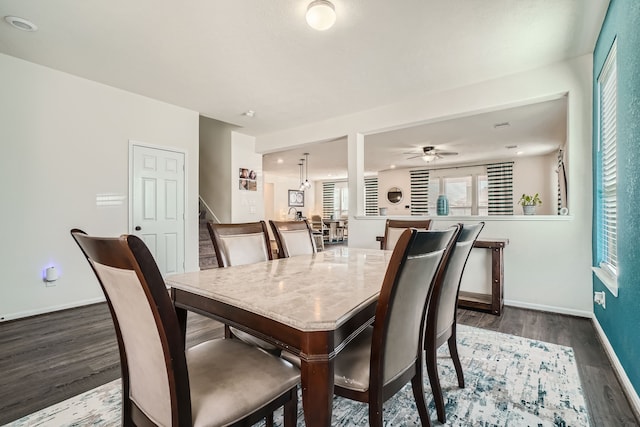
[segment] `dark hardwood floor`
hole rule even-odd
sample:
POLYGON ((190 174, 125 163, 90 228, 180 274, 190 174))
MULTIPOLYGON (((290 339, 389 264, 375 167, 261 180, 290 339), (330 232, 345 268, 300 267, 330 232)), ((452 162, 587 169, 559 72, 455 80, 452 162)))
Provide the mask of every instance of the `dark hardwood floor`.
MULTIPOLYGON (((105 304, 97 304, 0 324, 0 371, 3 375, 0 390, 0 425, 4 424, 115 379, 120 376, 117 345, 112 322, 105 304)), ((634 426, 638 425, 600 343, 590 320, 556 314, 506 307, 501 317, 465 310, 459 310, 459 323, 573 347, 593 427, 608 426, 634 426)), ((189 313, 187 340, 187 346, 224 335, 221 324, 207 318, 189 313)))

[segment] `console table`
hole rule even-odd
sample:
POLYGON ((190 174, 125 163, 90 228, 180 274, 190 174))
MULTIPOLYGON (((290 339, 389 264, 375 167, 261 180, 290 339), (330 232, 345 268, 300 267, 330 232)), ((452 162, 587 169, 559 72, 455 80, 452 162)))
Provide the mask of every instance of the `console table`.
MULTIPOLYGON (((479 239, 475 241, 474 248, 481 248, 491 250, 491 293, 489 294, 461 291, 459 292, 458 307, 491 313, 495 315, 501 315, 503 304, 504 268, 503 250, 509 243, 509 239, 493 238, 491 239, 479 239)), ((377 236, 376 241, 380 242, 381 250, 384 236, 377 236)))

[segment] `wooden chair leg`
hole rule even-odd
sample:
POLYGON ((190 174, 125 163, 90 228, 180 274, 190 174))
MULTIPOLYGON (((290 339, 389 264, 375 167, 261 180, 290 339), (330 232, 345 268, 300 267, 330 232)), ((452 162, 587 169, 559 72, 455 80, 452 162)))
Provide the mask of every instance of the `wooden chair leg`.
POLYGON ((265 423, 265 427, 273 427, 274 425, 274 421, 273 412, 266 416, 265 423))
POLYGON ((455 333, 448 339, 448 345, 451 357, 453 361, 458 380, 459 388, 465 388, 464 376, 462 368, 457 349, 457 342, 456 338, 455 333))
POLYGON ((421 366, 423 361, 419 361, 419 366, 417 370, 416 374, 412 379, 412 388, 416 404, 419 414, 421 422, 422 427, 431 427, 431 424, 427 407, 426 405, 424 388, 422 367, 421 366))
POLYGON ((446 418, 442 391, 437 370, 437 358, 436 353, 437 349, 433 348, 428 348, 426 351, 426 363, 427 371, 437 412, 438 419, 443 425, 446 421, 446 418))
POLYGON ((291 400, 284 404, 284 427, 296 427, 297 423, 297 407, 298 401, 297 388, 292 391, 292 395, 291 400))
POLYGON ((377 399, 373 399, 369 403, 369 427, 383 427, 383 413, 382 402, 378 402, 377 399))
POLYGON ((229 325, 224 324, 224 336, 226 339, 230 339, 233 338, 233 334, 230 329, 229 325))

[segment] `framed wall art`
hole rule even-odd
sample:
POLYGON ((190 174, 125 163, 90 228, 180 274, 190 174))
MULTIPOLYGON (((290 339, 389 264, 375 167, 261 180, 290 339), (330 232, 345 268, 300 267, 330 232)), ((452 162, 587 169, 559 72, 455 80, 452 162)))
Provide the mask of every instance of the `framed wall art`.
POLYGON ((291 207, 304 207, 304 191, 292 190, 288 190, 288 206, 291 207))

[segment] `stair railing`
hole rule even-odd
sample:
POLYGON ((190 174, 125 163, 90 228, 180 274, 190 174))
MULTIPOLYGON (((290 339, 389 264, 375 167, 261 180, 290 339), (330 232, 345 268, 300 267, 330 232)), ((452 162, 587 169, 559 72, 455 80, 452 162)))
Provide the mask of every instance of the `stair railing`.
POLYGON ((213 218, 214 222, 218 223, 222 223, 221 222, 212 210, 208 205, 202 198, 203 197, 199 196, 199 201, 205 208, 208 214, 213 218))

